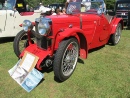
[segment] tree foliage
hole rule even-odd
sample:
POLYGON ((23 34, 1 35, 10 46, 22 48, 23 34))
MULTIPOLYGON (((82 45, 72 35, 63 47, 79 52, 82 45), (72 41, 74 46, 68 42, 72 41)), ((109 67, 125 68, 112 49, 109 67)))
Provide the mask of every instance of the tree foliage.
POLYGON ((116 0, 104 0, 106 4, 107 9, 114 9, 115 3, 116 0))
POLYGON ((29 6, 34 7, 39 5, 39 3, 41 3, 45 6, 46 6, 53 3, 65 3, 67 1, 65 0, 25 0, 27 4, 28 2, 29 6))
MULTIPOLYGON (((45 6, 46 6, 53 3, 65 3, 67 1, 65 0, 26 0, 26 2, 30 5, 28 6, 34 7, 38 6, 40 2, 45 6)), ((115 1, 116 0, 104 0, 106 4, 107 9, 114 9, 115 1)))

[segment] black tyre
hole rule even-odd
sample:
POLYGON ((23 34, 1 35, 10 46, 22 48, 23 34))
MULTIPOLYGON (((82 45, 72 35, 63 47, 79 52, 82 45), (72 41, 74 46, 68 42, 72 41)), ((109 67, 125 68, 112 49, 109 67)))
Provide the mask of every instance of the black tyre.
POLYGON ((79 46, 78 42, 75 38, 71 38, 67 40, 63 40, 60 44, 58 50, 56 52, 53 65, 54 74, 58 80, 62 82, 63 81, 64 81, 70 77, 74 71, 75 67, 76 67, 77 61, 79 54, 79 46))
POLYGON ((119 23, 114 34, 111 36, 111 41, 112 45, 115 45, 119 43, 121 37, 122 27, 120 23, 119 23))
MULTIPOLYGON (((29 45, 28 41, 27 32, 26 32, 23 30, 21 30, 15 37, 14 39, 13 46, 14 51, 17 57, 19 57, 19 56, 24 49, 29 45)), ((31 35, 32 43, 34 43, 34 40, 33 42, 34 38, 33 35, 31 35)), ((34 32, 33 29, 32 32, 34 32)))

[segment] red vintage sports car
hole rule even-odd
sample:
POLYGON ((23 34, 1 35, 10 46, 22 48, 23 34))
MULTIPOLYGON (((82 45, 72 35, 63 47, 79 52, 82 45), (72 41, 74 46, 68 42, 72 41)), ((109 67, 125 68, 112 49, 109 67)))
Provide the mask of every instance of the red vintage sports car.
POLYGON ((123 26, 123 19, 112 16, 106 15, 103 6, 102 8, 103 3, 102 0, 91 0, 91 2, 88 2, 84 0, 84 2, 79 1, 75 2, 70 2, 68 5, 65 15, 49 15, 45 16, 43 13, 40 17, 41 18, 36 18, 34 23, 28 20, 24 20, 23 25, 22 23, 23 29, 15 38, 14 43, 14 51, 19 58, 22 58, 24 54, 26 51, 31 53, 38 57, 39 57, 39 59, 36 65, 37 70, 41 70, 45 67, 53 66, 54 74, 60 81, 64 81, 70 77, 74 71, 79 55, 80 57, 81 58, 86 59, 88 55, 88 50, 98 47, 102 46, 108 43, 108 42, 114 45, 118 44, 118 43, 120 39, 123 26), (35 23, 35 31, 33 31, 33 27, 35 23), (25 38, 26 40, 23 39, 25 38))

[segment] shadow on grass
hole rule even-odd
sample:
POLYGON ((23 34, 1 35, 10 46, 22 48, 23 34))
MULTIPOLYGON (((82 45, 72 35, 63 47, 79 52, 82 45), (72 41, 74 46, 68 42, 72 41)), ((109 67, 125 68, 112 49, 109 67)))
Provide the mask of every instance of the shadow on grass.
POLYGON ((83 64, 84 64, 84 61, 81 59, 79 57, 77 62, 83 64))
MULTIPOLYGON (((49 73, 53 71, 53 66, 49 67, 44 67, 42 71, 39 72, 43 73, 49 73)), ((54 80, 58 83, 62 83, 62 81, 61 81, 55 76, 54 75, 54 80)), ((44 81, 46 79, 43 79, 38 85, 44 81)))
POLYGON ((114 46, 116 45, 114 45, 110 42, 108 43, 107 44, 107 45, 115 47, 114 46))
POLYGON ((43 78, 38 84, 36 87, 40 85, 45 79, 43 78))
POLYGON ((57 83, 61 83, 65 81, 61 81, 55 76, 54 75, 54 79, 57 83))
MULTIPOLYGON (((43 70, 39 71, 44 74, 45 73, 49 73, 53 71, 53 65, 50 67, 44 67, 43 70)), ((54 75, 54 80, 59 83, 63 82, 61 81, 55 76, 54 75)), ((43 82, 45 79, 43 79, 39 84, 43 82)))
POLYGON ((51 67, 44 67, 42 71, 39 72, 45 73, 49 73, 53 71, 53 66, 49 66, 51 67))
MULTIPOLYGON (((49 73, 53 71, 53 66, 52 66, 48 68, 49 67, 42 68, 44 69, 40 72, 45 73, 49 73)), ((106 46, 104 44, 103 46, 89 50, 88 54, 89 53, 93 53, 91 52, 97 51, 103 48, 104 47, 106 46)), ((60 81, 56 76, 54 76, 54 80, 59 83, 62 83, 64 81, 60 81)), ((80 63, 84 64, 84 61, 82 59, 78 58, 78 63, 80 63)))
POLYGON ((105 45, 102 46, 89 50, 88 53, 93 53, 91 52, 97 51, 105 47, 105 45))
POLYGON ((14 37, 6 37, 4 38, 0 38, 0 44, 9 42, 13 42, 14 41, 14 37))

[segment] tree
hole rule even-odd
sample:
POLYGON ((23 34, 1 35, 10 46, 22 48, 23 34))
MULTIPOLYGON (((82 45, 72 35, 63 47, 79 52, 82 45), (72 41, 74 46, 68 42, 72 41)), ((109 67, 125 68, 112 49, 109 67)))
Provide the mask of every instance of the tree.
POLYGON ((114 9, 115 4, 115 0, 104 0, 106 4, 106 8, 109 9, 114 9))
POLYGON ((40 1, 41 0, 25 0, 26 3, 31 7, 35 7, 39 5, 40 1))
MULTIPOLYGON (((40 2, 43 3, 44 6, 46 6, 53 3, 65 3, 67 1, 65 0, 24 0, 30 5, 28 6, 34 7, 38 6, 40 2)), ((115 3, 116 0, 104 0, 106 4, 107 9, 114 9, 115 3)))

